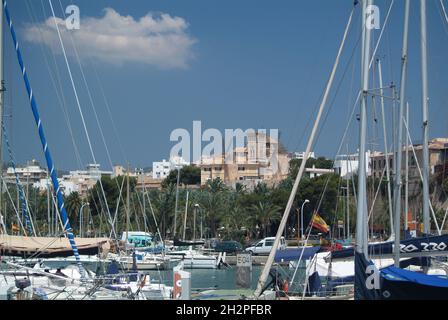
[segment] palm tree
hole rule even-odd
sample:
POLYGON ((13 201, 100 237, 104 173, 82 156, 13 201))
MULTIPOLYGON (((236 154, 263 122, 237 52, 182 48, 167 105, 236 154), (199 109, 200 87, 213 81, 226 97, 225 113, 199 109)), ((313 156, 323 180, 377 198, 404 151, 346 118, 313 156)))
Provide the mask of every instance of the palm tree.
POLYGON ((241 206, 237 205, 235 205, 225 212, 221 223, 225 228, 226 233, 228 237, 234 239, 238 234, 241 229, 241 227, 245 226, 245 221, 241 218, 243 217, 245 212, 241 206))
POLYGON ((225 190, 226 189, 225 185, 222 180, 219 177, 212 180, 208 180, 206 184, 206 190, 214 194, 225 190))
POLYGON ((78 192, 72 192, 65 200, 65 207, 67 211, 69 218, 72 222, 72 225, 77 225, 79 212, 82 205, 82 200, 78 192))
POLYGON ((150 192, 150 196, 152 204, 153 209, 155 213, 160 229, 162 233, 162 237, 167 237, 167 229, 171 230, 171 234, 173 234, 171 229, 173 224, 175 199, 176 187, 173 183, 164 188, 163 190, 159 191, 150 192))
POLYGON ((246 194, 247 191, 247 187, 244 185, 240 183, 236 183, 235 188, 235 194, 238 196, 245 194, 246 194))
POLYGON ((278 206, 272 204, 272 203, 261 201, 251 207, 252 217, 252 221, 257 223, 257 225, 260 224, 263 233, 263 237, 266 237, 268 230, 272 223, 279 221, 281 216, 279 210, 282 209, 278 206))
POLYGON ((201 205, 205 210, 209 224, 210 228, 211 236, 216 237, 217 226, 221 217, 221 213, 225 212, 225 204, 229 202, 228 195, 228 190, 220 178, 215 178, 217 179, 207 181, 206 187, 202 194, 200 198, 201 205))

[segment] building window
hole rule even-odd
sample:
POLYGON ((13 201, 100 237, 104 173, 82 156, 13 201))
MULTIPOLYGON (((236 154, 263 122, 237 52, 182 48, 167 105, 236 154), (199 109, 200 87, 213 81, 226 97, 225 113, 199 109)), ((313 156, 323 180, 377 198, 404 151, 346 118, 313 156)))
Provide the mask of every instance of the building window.
POLYGON ((238 169, 238 171, 245 171, 245 167, 243 166, 239 166, 238 169))
POLYGON ((220 167, 215 167, 214 170, 216 171, 220 171, 223 169, 220 167))

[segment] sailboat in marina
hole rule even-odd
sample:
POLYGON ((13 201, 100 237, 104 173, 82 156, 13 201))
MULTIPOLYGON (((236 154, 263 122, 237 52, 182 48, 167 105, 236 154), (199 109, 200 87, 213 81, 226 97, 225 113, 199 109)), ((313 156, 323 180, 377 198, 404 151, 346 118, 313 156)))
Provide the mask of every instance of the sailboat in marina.
MULTIPOLYGON (((64 228, 64 238, 58 238, 26 237, 22 237, 7 235, 2 235, 0 241, 0 248, 3 252, 3 254, 28 257, 40 253, 50 257, 61 255, 66 256, 70 253, 74 256, 82 274, 83 268, 80 262, 80 253, 98 253, 99 248, 107 241, 104 239, 94 239, 76 240, 69 222, 66 211, 64 201, 57 176, 57 171, 54 165, 49 146, 47 142, 35 96, 30 83, 18 42, 6 1, 3 1, 1 16, 5 15, 7 23, 9 27, 16 52, 19 65, 22 71, 23 78, 30 102, 31 108, 38 131, 42 147, 53 187, 55 191, 59 214, 64 228), (77 242, 82 245, 78 248, 77 242)), ((1 48, 2 55, 3 57, 3 48, 1 48)))
MULTIPOLYGON (((6 0, 3 0, 0 9, 0 34, 3 34, 3 16, 5 16, 10 31, 28 95, 32 111, 39 135, 53 189, 56 197, 57 209, 64 232, 59 237, 40 237, 31 232, 31 228, 24 229, 24 236, 13 236, 6 234, 6 228, 2 228, 5 234, 0 235, 0 250, 2 257, 1 262, 0 299, 17 300, 43 300, 47 299, 56 300, 60 299, 99 300, 123 299, 136 300, 159 299, 170 299, 173 288, 160 283, 156 283, 147 275, 143 275, 136 272, 120 273, 112 267, 102 276, 96 274, 84 266, 86 254, 91 255, 102 254, 105 262, 112 245, 117 247, 115 242, 107 238, 81 238, 75 237, 68 218, 55 167, 46 138, 42 120, 41 120, 35 94, 32 89, 25 66, 6 0), (45 264, 53 259, 61 259, 69 261, 71 265, 54 269, 45 264), (35 266, 28 266, 35 261, 35 266)), ((0 67, 3 68, 3 42, 0 40, 0 67)), ((3 90, 0 97, 3 98, 3 90)), ((61 261, 52 261, 56 263, 61 261)))
MULTIPOLYGON (((334 81, 335 75, 339 65, 341 56, 346 43, 347 37, 352 23, 352 19, 358 2, 355 2, 348 19, 335 61, 333 66, 323 94, 321 102, 318 109, 316 119, 312 128, 311 132, 302 161, 295 180, 284 212, 278 228, 276 236, 272 248, 258 280, 257 287, 254 293, 253 299, 269 299, 279 297, 276 288, 272 290, 267 287, 268 283, 268 278, 274 274, 271 269, 272 269, 280 242, 280 240, 283 235, 289 215, 291 211, 299 186, 301 180, 305 171, 306 164, 315 141, 320 122, 329 96, 330 91, 334 81)), ((305 240, 305 245, 300 252, 297 264, 297 268, 299 267, 305 252, 306 242, 305 240)), ((337 298, 350 298, 350 294, 343 293, 342 297, 337 298)), ((274 283, 278 282, 278 279, 273 279, 274 283)), ((288 300, 293 297, 288 296, 288 300)), ((281 296, 285 296, 284 292, 281 296)))
MULTIPOLYGON (((361 90, 358 97, 361 107, 360 117, 359 154, 357 197, 356 242, 354 247, 328 252, 319 252, 306 262, 306 275, 302 292, 295 295, 286 295, 288 299, 296 300, 309 299, 386 299, 448 299, 448 265, 435 257, 446 257, 448 253, 448 235, 430 235, 430 204, 428 182, 429 176, 428 129, 428 107, 426 53, 426 9, 425 0, 420 0, 422 69, 423 149, 423 221, 425 228, 423 237, 401 240, 401 195, 402 183, 400 174, 394 175, 394 198, 390 212, 394 215, 390 222, 393 226, 391 236, 387 242, 369 243, 368 230, 369 211, 367 205, 367 163, 366 159, 367 115, 368 96, 372 93, 369 87, 369 72, 372 59, 371 52, 371 29, 366 27, 365 20, 369 6, 373 5, 373 0, 366 0, 362 2, 362 49, 361 90), (321 282, 322 277, 326 279, 325 287, 321 282)), ((395 171, 401 173, 404 110, 406 103, 406 82, 408 34, 410 1, 405 0, 405 8, 400 95, 399 99, 400 103, 395 148, 395 171)), ((311 135, 308 142, 306 151, 276 236, 275 249, 283 232, 305 165, 306 160, 314 141, 315 135, 339 59, 340 53, 344 45, 347 30, 351 20, 351 16, 331 75, 327 84, 311 135)), ((273 249, 259 279, 254 299, 263 299, 270 295, 279 289, 269 290, 266 285, 277 252, 273 249)), ((301 261, 305 260, 302 254, 297 263, 297 269, 301 261)))
POLYGON ((177 261, 182 261, 183 267, 186 269, 214 269, 218 268, 221 262, 221 256, 218 258, 213 255, 206 254, 197 249, 198 246, 202 246, 205 242, 201 240, 199 242, 195 239, 189 241, 185 239, 188 208, 188 202, 189 192, 186 193, 186 203, 184 217, 184 226, 183 239, 179 239, 177 236, 177 211, 179 191, 179 184, 180 170, 178 170, 178 176, 176 190, 176 197, 174 218, 173 237, 173 246, 171 249, 166 251, 166 255, 177 261))
POLYGON ((167 255, 163 249, 160 254, 147 250, 152 239, 150 235, 144 232, 133 232, 129 231, 130 198, 130 194, 129 171, 127 177, 127 185, 126 216, 126 230, 121 237, 124 244, 124 252, 117 255, 109 255, 109 259, 115 259, 119 262, 123 269, 128 270, 134 269, 139 270, 163 270, 172 269, 177 263, 167 255))

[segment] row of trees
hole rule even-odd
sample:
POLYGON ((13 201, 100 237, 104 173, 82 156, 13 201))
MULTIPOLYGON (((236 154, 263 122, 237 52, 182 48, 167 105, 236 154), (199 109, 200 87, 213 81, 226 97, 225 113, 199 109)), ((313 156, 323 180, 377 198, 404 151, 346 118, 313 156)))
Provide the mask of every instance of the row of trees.
MULTIPOLYGON (((204 186, 200 187, 200 171, 193 167, 186 167, 180 171, 180 180, 176 236, 183 236, 185 209, 187 213, 186 238, 200 237, 201 225, 204 236, 231 239, 241 239, 249 235, 252 239, 271 235, 275 232, 286 205, 293 183, 293 178, 289 177, 277 185, 269 187, 263 183, 258 184, 252 191, 238 183, 235 188, 229 188, 219 179, 211 180, 204 186), (196 236, 192 233, 196 223, 196 236), (187 191, 189 200, 186 204, 187 191), (195 223, 192 219, 196 216, 195 223)), ((76 191, 65 197, 65 204, 74 232, 78 232, 80 208, 89 203, 83 212, 84 224, 84 233, 89 230, 97 235, 110 235, 112 218, 117 234, 126 229, 126 200, 127 182, 124 176, 113 178, 103 176, 101 180, 102 190, 98 182, 88 193, 84 200, 76 191)), ((131 230, 145 230, 156 232, 155 220, 163 237, 173 237, 174 218, 176 194, 177 170, 163 182, 163 188, 142 191, 138 186, 135 178, 130 178, 130 207, 129 214, 131 230)), ((308 223, 312 210, 320 204, 320 212, 328 222, 332 221, 336 212, 337 192, 339 177, 331 174, 312 179, 304 178, 298 194, 295 199, 288 226, 291 233, 294 228, 297 233, 298 209, 306 198, 312 203, 306 206, 304 223, 308 223), (326 187, 325 197, 321 197, 326 187)), ((37 229, 42 236, 54 228, 55 206, 50 202, 50 214, 48 210, 48 200, 46 194, 30 187, 27 198, 37 229), (54 220, 48 224, 49 216, 54 220)), ((9 189, 11 199, 2 198, 8 217, 8 222, 18 224, 13 206, 19 206, 19 216, 21 204, 16 202, 16 188, 12 185, 9 189)))
MULTIPOLYGON (((131 230, 145 230, 156 233, 156 223, 163 237, 173 238, 174 233, 180 238, 183 233, 185 212, 187 212, 186 239, 199 238, 201 229, 205 237, 217 237, 240 240, 246 237, 257 238, 273 235, 276 231, 291 191, 294 179, 301 161, 292 159, 288 178, 273 187, 260 182, 252 191, 239 184, 234 188, 229 188, 219 179, 211 180, 204 186, 200 187, 200 170, 194 167, 185 167, 179 173, 180 181, 176 231, 173 230, 175 214, 177 171, 172 172, 163 183, 161 189, 141 190, 135 178, 129 178, 129 217, 131 230), (186 204, 187 192, 189 200, 186 204)), ((127 184, 125 176, 113 178, 105 176, 101 178, 102 190, 99 182, 90 191, 84 200, 76 191, 65 198, 65 204, 73 229, 78 232, 80 208, 89 203, 88 209, 83 210, 84 224, 83 230, 98 235, 109 235, 112 221, 118 234, 126 229, 127 195, 127 184)), ((350 234, 355 230, 356 202, 352 187, 357 185, 355 176, 350 184, 349 204, 346 200, 345 182, 337 174, 327 174, 311 179, 305 176, 302 181, 289 216, 287 227, 288 236, 297 236, 298 222, 298 211, 306 198, 311 201, 305 208, 304 222, 307 226, 314 210, 318 210, 326 222, 335 230, 338 220, 346 220, 347 204, 351 217, 350 234)), ((42 236, 56 230, 58 223, 52 200, 49 212, 47 194, 30 187, 25 190, 37 229, 42 236)), ((372 225, 380 225, 387 233, 388 229, 388 207, 386 183, 378 179, 368 178, 368 199, 371 204, 376 195, 376 189, 381 185, 372 214, 372 225)), ((11 186, 2 198, 2 211, 8 226, 12 223, 18 225, 15 210, 21 215, 21 205, 17 198, 15 186, 11 186)), ((418 211, 419 194, 415 194, 410 198, 412 211, 418 211)), ((446 180, 434 179, 432 189, 441 184, 441 189, 445 195, 446 180)), ((436 216, 442 221, 444 212, 436 207, 436 216)), ((321 166, 331 166, 328 161, 318 159, 321 166)))
MULTIPOLYGON (((153 214, 163 237, 183 236, 184 216, 187 211, 186 239, 199 238, 202 224, 203 235, 209 237, 219 237, 227 239, 241 239, 245 237, 258 238, 272 235, 276 231, 291 191, 295 172, 291 170, 289 177, 280 183, 270 187, 264 183, 258 184, 253 190, 249 190, 241 184, 237 184, 235 188, 229 188, 219 179, 208 181, 205 186, 200 187, 200 172, 198 168, 186 166, 178 173, 180 182, 177 217, 177 229, 173 231, 176 196, 177 171, 173 171, 164 181, 161 190, 154 189, 146 190, 144 205, 142 189, 137 188, 136 181, 131 178, 131 228, 140 230, 146 225, 152 232, 156 230, 153 214), (195 228, 197 234, 192 234, 195 228), (188 204, 186 202, 188 192, 188 204)), ((288 223, 288 229, 291 234, 297 231, 298 210, 306 198, 311 201, 305 210, 305 221, 307 225, 314 209, 318 208, 324 218, 329 223, 343 216, 344 210, 337 210, 338 190, 340 177, 334 174, 328 174, 312 179, 306 177, 302 180, 301 187, 295 199, 288 223)), ((126 206, 122 198, 126 198, 126 187, 121 200, 117 205, 118 194, 123 182, 121 177, 114 179, 103 177, 102 182, 110 211, 113 217, 116 212, 116 230, 123 230, 126 212, 126 206)), ((104 232, 108 227, 99 184, 89 192, 90 208, 93 216, 101 219, 104 232)))

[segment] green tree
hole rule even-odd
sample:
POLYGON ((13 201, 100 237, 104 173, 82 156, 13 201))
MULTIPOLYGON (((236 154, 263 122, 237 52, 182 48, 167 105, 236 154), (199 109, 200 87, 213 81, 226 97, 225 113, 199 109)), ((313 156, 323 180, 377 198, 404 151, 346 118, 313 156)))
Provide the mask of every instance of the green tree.
POLYGON ((252 230, 254 230, 254 227, 259 226, 263 234, 263 238, 267 236, 269 229, 272 223, 280 220, 281 216, 279 212, 280 207, 267 202, 261 201, 251 207, 251 212, 252 214, 249 219, 252 221, 252 230))
MULTIPOLYGON (((201 171, 199 167, 191 165, 185 166, 180 169, 179 176, 179 183, 185 185, 199 185, 201 181, 201 171)), ((169 174, 164 180, 162 184, 166 187, 170 184, 177 184, 177 180, 178 170, 172 170, 169 174)))
POLYGON ((216 238, 217 232, 217 227, 221 218, 221 215, 225 209, 225 201, 228 197, 228 190, 220 178, 216 178, 216 179, 208 181, 205 188, 205 192, 202 193, 201 202, 202 207, 204 208, 207 215, 207 220, 210 230, 211 235, 216 238))
POLYGON ((238 205, 233 206, 227 210, 223 216, 221 224, 224 228, 225 238, 228 239, 237 239, 241 241, 242 233, 241 231, 242 227, 246 227, 245 219, 241 219, 245 214, 245 210, 238 205))
POLYGON ((79 219, 78 215, 82 205, 82 200, 78 192, 73 192, 67 196, 64 202, 67 213, 73 228, 75 229, 78 224, 79 219))

